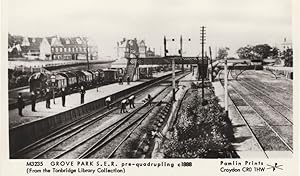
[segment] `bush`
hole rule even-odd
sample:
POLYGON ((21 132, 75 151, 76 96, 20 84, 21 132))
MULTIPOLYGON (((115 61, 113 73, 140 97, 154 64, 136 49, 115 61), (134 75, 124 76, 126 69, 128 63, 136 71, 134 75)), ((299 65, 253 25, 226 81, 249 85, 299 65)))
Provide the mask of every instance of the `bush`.
POLYGON ((230 121, 226 116, 223 108, 218 104, 218 100, 216 96, 210 93, 206 99, 208 100, 208 105, 204 106, 201 106, 201 94, 196 90, 189 90, 187 97, 183 102, 182 107, 179 113, 179 120, 174 134, 172 138, 165 147, 165 157, 168 158, 222 158, 227 157, 231 153, 232 149, 231 143, 233 139, 233 134, 232 125, 230 121))
POLYGON ((9 80, 8 83, 9 89, 10 89, 26 86, 28 85, 28 80, 32 73, 19 71, 15 71, 10 69, 8 71, 8 76, 9 80))

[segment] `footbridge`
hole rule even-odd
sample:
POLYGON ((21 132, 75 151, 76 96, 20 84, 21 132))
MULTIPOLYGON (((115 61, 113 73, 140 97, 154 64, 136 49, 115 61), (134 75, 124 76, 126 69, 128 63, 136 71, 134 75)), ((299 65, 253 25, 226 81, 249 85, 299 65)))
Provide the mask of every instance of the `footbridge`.
POLYGON ((197 65, 201 73, 201 70, 207 70, 208 62, 209 58, 207 57, 201 58, 201 56, 199 57, 190 57, 170 56, 166 56, 164 57, 156 57, 136 58, 125 58, 127 59, 127 63, 126 74, 124 75, 127 79, 128 76, 131 80, 137 80, 138 78, 138 69, 140 65, 172 65, 174 66, 179 64, 182 65, 197 65))

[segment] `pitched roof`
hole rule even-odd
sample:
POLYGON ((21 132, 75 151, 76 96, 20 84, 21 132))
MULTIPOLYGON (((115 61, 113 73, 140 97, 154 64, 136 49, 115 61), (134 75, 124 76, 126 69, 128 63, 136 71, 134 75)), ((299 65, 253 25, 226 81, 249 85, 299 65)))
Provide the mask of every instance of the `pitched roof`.
POLYGON ((44 38, 28 38, 29 40, 31 50, 32 49, 39 49, 41 43, 43 39, 44 38))
POLYGON ((137 40, 138 46, 144 45, 145 47, 145 40, 137 40))
POLYGON ((52 45, 52 44, 54 41, 55 38, 56 40, 57 36, 49 36, 51 37, 46 37, 47 40, 50 45, 52 45))
POLYGON ((61 37, 60 40, 63 46, 64 45, 72 45, 76 44, 74 41, 69 38, 65 37, 61 37))
POLYGON ((86 45, 86 40, 87 40, 86 38, 78 37, 61 37, 60 40, 62 44, 62 45, 69 46, 74 45, 78 45, 83 46, 81 45, 86 45))
POLYGON ((22 47, 22 51, 28 52, 30 50, 38 50, 40 49, 40 45, 43 40, 43 38, 35 37, 37 38, 29 37, 28 36, 29 46, 22 46, 21 49, 22 47))

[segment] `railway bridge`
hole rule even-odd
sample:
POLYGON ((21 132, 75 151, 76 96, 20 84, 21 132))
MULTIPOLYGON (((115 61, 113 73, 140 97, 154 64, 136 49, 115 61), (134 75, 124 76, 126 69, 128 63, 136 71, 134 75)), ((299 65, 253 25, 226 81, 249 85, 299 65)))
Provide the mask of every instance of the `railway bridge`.
POLYGON ((200 55, 200 57, 191 57, 171 56, 167 56, 163 57, 156 57, 136 58, 126 58, 127 60, 126 74, 124 75, 127 79, 128 76, 132 82, 139 79, 139 74, 138 69, 140 65, 172 65, 173 71, 175 66, 177 64, 185 65, 183 64, 190 65, 197 65, 199 74, 202 74, 202 70, 207 70, 209 58, 207 56, 202 59, 200 55))

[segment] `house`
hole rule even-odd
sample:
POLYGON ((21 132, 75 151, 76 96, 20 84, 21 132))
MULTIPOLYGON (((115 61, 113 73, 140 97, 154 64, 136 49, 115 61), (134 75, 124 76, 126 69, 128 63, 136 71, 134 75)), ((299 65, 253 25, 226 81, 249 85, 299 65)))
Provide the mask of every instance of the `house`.
POLYGON ((27 58, 31 60, 35 59, 46 60, 74 60, 87 59, 88 56, 90 60, 96 59, 98 55, 98 47, 94 44, 90 44, 88 38, 80 37, 68 37, 50 36, 52 37, 38 38, 34 38, 24 37, 21 45, 22 53, 23 57, 27 58))
POLYGON ((9 46, 8 51, 8 58, 21 57, 21 50, 22 52, 20 44, 14 44, 11 46, 9 46))
POLYGON ((98 50, 97 46, 93 44, 91 45, 88 39, 89 38, 79 37, 57 37, 53 40, 52 38, 51 48, 53 61, 54 60, 60 59, 67 60, 80 60, 87 59, 87 54, 89 58, 91 60, 92 60, 97 58, 98 54, 98 50))
POLYGON ((141 41, 138 41, 139 56, 141 58, 145 58, 146 56, 146 52, 147 46, 146 48, 145 41, 143 40, 139 40, 141 41))
POLYGON ((63 47, 64 47, 61 42, 60 38, 56 36, 52 36, 54 37, 47 37, 47 40, 51 47, 51 59, 54 60, 59 60, 63 59, 62 55, 63 51, 63 47))
POLYGON ((50 57, 52 53, 51 52, 51 46, 48 42, 46 38, 43 38, 40 44, 40 53, 39 57, 40 56, 39 58, 42 60, 51 60, 51 57, 50 57))
POLYGON ((155 56, 155 51, 154 50, 152 51, 149 47, 148 50, 146 52, 146 57, 155 57, 156 55, 155 56))
POLYGON ((21 43, 22 56, 30 60, 40 59, 41 60, 50 60, 51 52, 51 47, 46 38, 32 37, 24 37, 22 44, 21 43))
POLYGON ((145 43, 145 40, 137 40, 136 38, 132 39, 129 39, 123 38, 123 40, 119 42, 117 42, 117 58, 135 58, 133 57, 145 58, 146 56, 146 51, 147 47, 145 43))
POLYGON ((92 60, 97 59, 98 57, 98 49, 97 45, 92 39, 85 37, 83 37, 82 40, 84 41, 85 45, 85 46, 89 46, 87 48, 87 53, 84 54, 87 55, 88 55, 89 59, 92 60))

